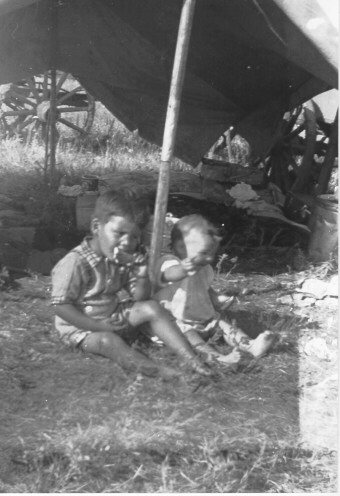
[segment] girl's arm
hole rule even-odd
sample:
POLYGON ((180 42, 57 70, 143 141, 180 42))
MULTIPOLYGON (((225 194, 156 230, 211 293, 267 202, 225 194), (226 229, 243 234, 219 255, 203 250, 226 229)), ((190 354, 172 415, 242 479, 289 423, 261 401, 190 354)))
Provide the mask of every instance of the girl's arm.
POLYGON ((196 270, 194 263, 189 259, 183 259, 179 264, 173 265, 165 269, 162 273, 162 282, 174 282, 179 281, 189 276, 194 274, 196 270))
POLYGON ((79 311, 76 307, 71 304, 58 304, 54 306, 55 314, 72 325, 80 329, 89 330, 93 332, 110 332, 114 330, 114 328, 107 321, 103 321, 91 318, 91 317, 79 311))

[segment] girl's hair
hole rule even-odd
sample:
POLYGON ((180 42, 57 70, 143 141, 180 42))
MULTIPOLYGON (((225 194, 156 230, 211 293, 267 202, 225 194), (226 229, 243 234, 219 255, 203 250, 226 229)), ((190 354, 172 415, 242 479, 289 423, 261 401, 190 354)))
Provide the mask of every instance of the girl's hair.
POLYGON ((218 230, 212 223, 202 216, 198 214, 193 214, 182 217, 173 227, 171 233, 171 248, 173 248, 175 243, 180 240, 183 240, 188 233, 194 228, 200 231, 204 234, 209 235, 216 239, 216 241, 221 239, 219 236, 218 230))
POLYGON ((123 217, 136 224, 139 228, 143 229, 148 222, 150 214, 148 204, 146 199, 140 197, 128 190, 110 190, 100 195, 97 200, 92 217, 98 219, 100 223, 104 224, 107 223, 112 216, 118 216, 123 217))

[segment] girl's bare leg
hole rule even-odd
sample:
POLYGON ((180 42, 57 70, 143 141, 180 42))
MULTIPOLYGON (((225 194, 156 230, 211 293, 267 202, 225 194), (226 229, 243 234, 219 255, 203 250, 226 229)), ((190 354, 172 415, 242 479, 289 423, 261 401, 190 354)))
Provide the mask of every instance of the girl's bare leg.
POLYGON ((199 351, 208 354, 208 361, 217 361, 222 364, 227 365, 237 364, 241 359, 241 353, 236 347, 229 355, 224 355, 216 351, 213 347, 206 343, 203 339, 195 329, 191 329, 185 333, 185 336, 188 340, 191 345, 199 351))
POLYGON ((140 353, 129 346, 117 335, 113 332, 93 332, 84 339, 81 344, 81 349, 86 352, 100 355, 110 359, 124 368, 128 370, 135 370, 148 375, 154 376, 159 375, 165 379, 169 379, 180 376, 176 370, 169 367, 161 367, 156 363, 141 353, 140 353))
POLYGON ((267 330, 260 334, 254 339, 250 339, 248 335, 243 331, 236 326, 236 322, 234 321, 230 324, 224 321, 219 321, 219 324, 223 332, 223 337, 226 343, 232 347, 236 347, 240 350, 249 353, 253 356, 257 358, 262 356, 267 353, 272 346, 274 341, 275 336, 272 332, 267 330))

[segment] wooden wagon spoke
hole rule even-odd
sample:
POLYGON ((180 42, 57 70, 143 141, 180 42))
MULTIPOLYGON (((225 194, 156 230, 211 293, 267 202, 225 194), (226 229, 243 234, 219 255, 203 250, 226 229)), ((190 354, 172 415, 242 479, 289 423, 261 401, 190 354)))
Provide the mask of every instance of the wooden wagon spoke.
POLYGON ((42 99, 41 98, 38 91, 37 90, 34 81, 35 81, 34 78, 31 78, 27 80, 29 87, 36 100, 37 103, 40 103, 42 99))
POLYGON ((287 151, 287 155, 289 160, 289 164, 294 170, 296 173, 298 170, 298 166, 295 159, 294 155, 291 148, 290 147, 287 151))
POLYGON ((299 135, 305 128, 305 123, 304 123, 300 125, 294 130, 289 134, 285 136, 285 139, 290 141, 299 135))
POLYGON ((12 129, 7 123, 5 118, 1 117, 0 120, 5 129, 6 133, 13 134, 13 130, 12 129))
POLYGON ((292 192, 297 192, 304 193, 309 184, 308 180, 310 176, 311 172, 311 166, 312 166, 315 148, 317 132, 317 126, 315 113, 314 109, 314 105, 312 100, 305 105, 304 111, 304 115, 306 124, 306 130, 305 151, 302 160, 302 162, 299 168, 296 180, 293 185, 291 189, 292 192))
POLYGON ((332 170, 334 166, 335 160, 338 154, 338 116, 339 110, 338 108, 332 127, 329 142, 323 165, 320 174, 318 184, 316 191, 318 195, 326 193, 327 189, 328 183, 331 177, 332 170))
MULTIPOLYGON (((6 105, 6 106, 12 109, 13 110, 17 110, 18 107, 16 107, 18 106, 14 104, 16 103, 8 102, 7 100, 6 105)), ((5 111, 1 113, 3 113, 3 114, 7 112, 5 111)))
POLYGON ((293 110, 290 115, 290 119, 287 121, 286 120, 285 133, 286 136, 290 134, 296 124, 299 117, 301 114, 302 108, 301 106, 296 109, 293 110))
POLYGON ((11 95, 6 97, 5 105, 8 107, 12 108, 13 110, 18 109, 18 106, 24 108, 24 105, 22 105, 18 102, 17 98, 15 98, 11 95))
POLYGON ((13 89, 12 94, 15 98, 20 100, 23 103, 29 105, 33 107, 36 107, 37 105, 36 103, 30 100, 14 90, 13 89))
MULTIPOLYGON (((15 125, 19 125, 18 124, 21 120, 20 116, 19 118, 18 116, 17 119, 15 121, 15 125)), ((8 126, 11 130, 12 128, 12 134, 14 134, 12 126, 8 126)), ((6 123, 7 125, 7 120, 6 123)))
POLYGON ((12 134, 15 134, 14 130, 17 132, 19 124, 22 122, 22 116, 18 116, 16 120, 15 118, 14 125, 14 129, 13 127, 13 126, 9 126, 11 127, 13 132, 12 134))
POLYGON ((88 109, 88 107, 58 107, 58 110, 60 114, 66 113, 83 112, 87 111, 88 109))
POLYGON ((8 117, 22 116, 35 115, 35 113, 33 110, 29 110, 21 109, 20 110, 16 110, 3 112, 3 116, 8 117))
POLYGON ((42 100, 47 100, 49 97, 49 85, 50 87, 49 81, 50 77, 49 79, 48 73, 44 73, 43 80, 43 89, 42 100))
POLYGON ((57 80, 56 89, 56 93, 58 94, 62 87, 62 86, 66 80, 69 76, 69 73, 63 73, 60 77, 58 81, 57 80))
POLYGON ((82 89, 81 86, 79 86, 68 92, 60 98, 59 97, 57 101, 58 105, 62 104, 64 102, 72 96, 78 92, 82 89))
POLYGON ((59 118, 58 121, 60 123, 61 123, 74 130, 77 131, 82 134, 87 134, 86 131, 78 126, 63 118, 59 118))
POLYGON ((34 119, 32 125, 29 130, 29 133, 31 137, 40 130, 41 124, 37 119, 34 119))
POLYGON ((29 118, 24 120, 21 124, 18 125, 18 132, 22 131, 22 130, 33 122, 35 121, 35 117, 33 116, 29 118))

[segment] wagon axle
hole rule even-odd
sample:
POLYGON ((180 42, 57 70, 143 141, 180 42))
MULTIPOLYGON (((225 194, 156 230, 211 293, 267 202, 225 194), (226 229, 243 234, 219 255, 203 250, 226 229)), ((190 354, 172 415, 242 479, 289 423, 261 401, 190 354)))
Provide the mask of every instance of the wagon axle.
MULTIPOLYGON (((50 111, 51 103, 49 100, 45 100, 38 104, 36 110, 36 114, 35 119, 37 119, 42 123, 47 123, 49 120, 49 115, 50 111)), ((61 116, 61 113, 57 107, 56 111, 55 116, 56 121, 58 121, 61 116)))

